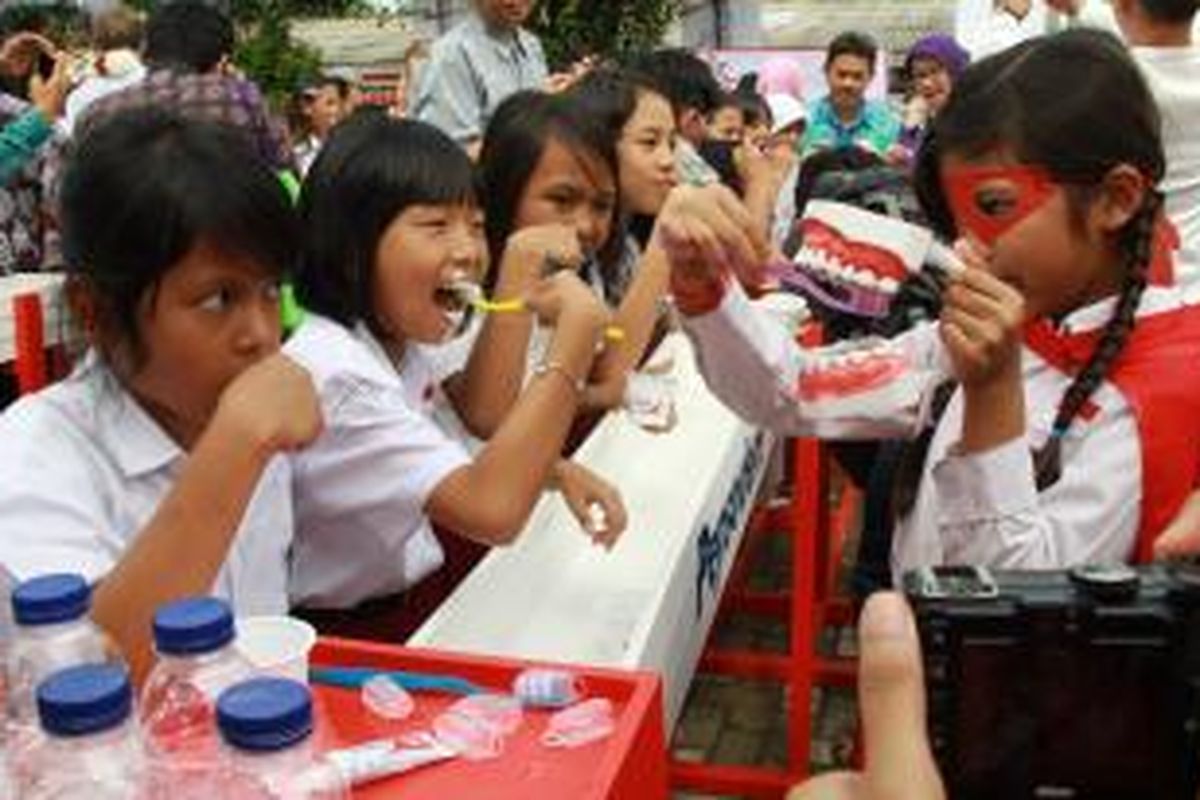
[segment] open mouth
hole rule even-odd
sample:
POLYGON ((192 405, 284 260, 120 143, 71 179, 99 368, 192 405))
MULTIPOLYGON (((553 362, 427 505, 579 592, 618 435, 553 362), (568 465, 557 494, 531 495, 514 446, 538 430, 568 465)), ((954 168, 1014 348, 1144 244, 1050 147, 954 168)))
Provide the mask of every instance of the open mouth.
POLYGON ((816 285, 819 300, 832 300, 842 310, 867 316, 885 315, 901 285, 909 275, 920 270, 933 242, 932 233, 914 225, 840 203, 825 201, 811 201, 800 224, 804 242, 793 260, 806 279, 798 288, 811 290, 816 285))
POLYGON ((475 282, 457 279, 439 286, 433 291, 433 301, 441 311, 447 324, 447 338, 452 338, 462 333, 466 328, 470 319, 470 313, 478 300, 482 295, 482 290, 475 282))

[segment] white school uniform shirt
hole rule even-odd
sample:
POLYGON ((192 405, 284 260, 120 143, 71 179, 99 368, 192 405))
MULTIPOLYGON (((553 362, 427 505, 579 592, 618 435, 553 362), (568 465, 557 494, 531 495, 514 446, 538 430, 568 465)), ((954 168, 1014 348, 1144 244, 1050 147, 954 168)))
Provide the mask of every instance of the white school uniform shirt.
POLYGON ((296 522, 291 589, 294 604, 314 608, 350 608, 365 600, 399 593, 440 567, 444 557, 424 509, 431 494, 449 474, 470 462, 466 451, 414 405, 414 399, 383 350, 370 347, 347 328, 312 313, 283 347, 286 354, 310 371, 320 399, 325 428, 314 444, 292 456, 296 522))
POLYGON ((1160 109, 1163 120, 1162 136, 1168 169, 1160 186, 1165 195, 1167 213, 1179 231, 1182 248, 1181 257, 1176 259, 1176 277, 1182 284, 1200 284, 1200 138, 1196 135, 1200 127, 1200 43, 1187 47, 1135 47, 1130 51, 1141 67, 1160 109))
MULTIPOLYGON (((188 457, 91 353, 67 379, 17 401, 0 416, 0 565, 19 581, 51 572, 78 572, 91 582, 102 580, 119 561, 169 493, 188 457)), ((238 615, 286 613, 287 606, 287 564, 293 525, 289 463, 283 458, 274 458, 263 473, 211 591, 229 601, 238 615)))
MULTIPOLYGON (((1089 419, 1077 417, 1063 441, 1063 472, 1058 484, 1039 494, 1035 487, 1031 451, 1045 442, 1069 377, 1025 348, 1022 361, 1027 421, 1027 435, 981 453, 956 453, 962 422, 962 396, 957 391, 939 422, 932 441, 912 513, 898 523, 892 551, 892 568, 897 579, 908 569, 925 566, 970 564, 998 568, 1051 569, 1086 563, 1121 563, 1133 555, 1140 518, 1142 467, 1136 418, 1119 390, 1104 383, 1090 398, 1099 411, 1089 419)), ((929 374, 917 391, 898 394, 892 404, 856 418, 813 420, 792 389, 812 354, 801 349, 784 328, 751 306, 740 288, 731 285, 717 310, 685 320, 685 328, 697 346, 700 367, 710 388, 724 402, 749 421, 783 434, 853 439, 913 436, 926 425, 931 392, 950 372, 935 322, 917 328, 896 340, 908 352, 915 369, 929 374)), ((1080 333, 1102 328, 1115 302, 1111 298, 1072 313, 1061 323, 1065 333, 1080 333)), ((1185 304, 1177 287, 1150 287, 1143 296, 1138 317, 1174 310, 1185 304)))

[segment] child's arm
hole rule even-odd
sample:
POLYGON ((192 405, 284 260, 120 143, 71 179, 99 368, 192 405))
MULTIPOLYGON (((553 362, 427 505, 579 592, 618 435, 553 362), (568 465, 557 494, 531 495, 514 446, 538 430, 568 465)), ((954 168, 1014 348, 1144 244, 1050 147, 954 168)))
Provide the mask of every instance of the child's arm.
POLYGON ((609 315, 595 295, 574 273, 563 271, 543 281, 526 298, 527 306, 545 322, 555 324, 555 333, 542 365, 493 437, 470 465, 456 469, 438 484, 426 504, 426 512, 441 526, 490 544, 508 543, 518 534, 542 491, 550 471, 556 462, 580 403, 583 377, 588 374, 609 315))
POLYGON ((1200 489, 1191 494, 1180 511, 1155 542, 1154 553, 1157 559, 1173 558, 1200 554, 1200 489))
POLYGON ((923 326, 890 343, 882 343, 863 360, 861 352, 851 364, 843 355, 799 347, 791 331, 752 305, 740 285, 760 285, 762 262, 753 243, 758 227, 734 195, 716 193, 703 205, 664 212, 659 221, 659 240, 671 264, 671 288, 686 330, 697 348, 697 362, 709 388, 730 408, 749 422, 784 434, 833 438, 883 438, 909 435, 923 426, 933 388, 943 379, 941 352, 934 327, 923 326))
POLYGON ((225 390, 215 416, 194 447, 179 478, 158 509, 117 564, 95 589, 92 616, 116 640, 137 680, 143 678, 153 662, 151 620, 158 606, 176 599, 210 592, 264 468, 275 453, 300 447, 314 439, 321 428, 321 418, 312 384, 306 372, 283 356, 275 356, 248 369, 225 390))
MULTIPOLYGON (((459 417, 470 432, 479 439, 488 439, 494 434, 517 399, 525 378, 527 350, 533 326, 533 316, 526 314, 491 314, 486 317, 464 370, 450 377, 443 386, 459 417)), ((548 225, 522 229, 509 238, 500 265, 495 297, 502 300, 523 297, 536 285, 548 260, 572 266, 582 263, 583 256, 577 235, 572 228, 562 225, 548 225)))
MULTIPOLYGON (((660 240, 660 224, 681 218, 696 218, 702 220, 712 216, 709 209, 742 204, 730 190, 718 184, 703 187, 681 186, 671 191, 644 255, 639 263, 633 280, 615 315, 616 325, 625 333, 621 342, 610 342, 596 363, 594 379, 596 395, 605 399, 599 405, 610 407, 621 403, 626 378, 639 364, 654 333, 661 302, 668 292, 671 273, 671 264, 660 240), (605 392, 602 387, 611 387, 605 392)), ((745 258, 761 261, 766 250, 764 233, 752 225, 742 240, 733 245, 743 247, 745 258)))
MULTIPOLYGON (((1139 521, 1140 473, 1129 465, 1137 463, 1138 432, 1129 408, 1105 406, 1093 420, 1070 430, 1062 448, 1072 456, 1053 488, 1038 492, 1024 405, 1027 391, 1039 419, 1058 402, 1058 392, 1025 385, 1021 362, 1024 303, 1018 292, 987 272, 987 264, 972 248, 959 246, 959 255, 972 267, 956 278, 947 292, 940 330, 963 391, 959 439, 931 464, 932 488, 936 495, 936 518, 917 521, 921 526, 936 525, 942 562, 985 565, 997 568, 1054 569, 1085 563, 1119 563, 1130 558, 1139 521)), ((954 405, 944 418, 947 425, 955 424, 954 405)))

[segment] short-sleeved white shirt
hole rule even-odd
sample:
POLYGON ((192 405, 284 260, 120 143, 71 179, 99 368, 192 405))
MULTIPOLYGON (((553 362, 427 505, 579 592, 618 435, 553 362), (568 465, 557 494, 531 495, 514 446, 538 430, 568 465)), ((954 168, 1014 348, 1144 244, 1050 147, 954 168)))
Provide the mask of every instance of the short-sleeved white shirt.
POLYGON ((413 397, 384 353, 335 322, 312 314, 285 345, 285 353, 310 371, 319 394, 326 428, 314 444, 293 456, 293 483, 297 522, 291 587, 293 603, 313 608, 349 608, 365 600, 404 591, 441 565, 443 556, 424 509, 433 491, 450 473, 470 462, 466 451, 413 403, 413 397))
MULTIPOLYGON (((188 457, 120 384, 99 359, 90 354, 66 380, 17 401, 0 416, 0 565, 19 581, 50 572, 78 572, 92 582, 100 580, 116 565, 167 496, 188 457)), ((261 478, 211 592, 229 600, 238 614, 272 614, 287 611, 287 559, 292 537, 290 467, 285 458, 272 459, 261 478)))

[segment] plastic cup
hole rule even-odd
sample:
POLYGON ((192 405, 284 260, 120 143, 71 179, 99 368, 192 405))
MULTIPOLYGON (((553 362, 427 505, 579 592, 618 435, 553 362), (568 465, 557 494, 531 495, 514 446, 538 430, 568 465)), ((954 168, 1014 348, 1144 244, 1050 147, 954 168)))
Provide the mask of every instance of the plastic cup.
POLYGON ((308 684, 309 655, 317 640, 317 632, 311 625, 301 620, 286 616, 258 616, 236 619, 235 647, 256 672, 288 678, 308 684))

